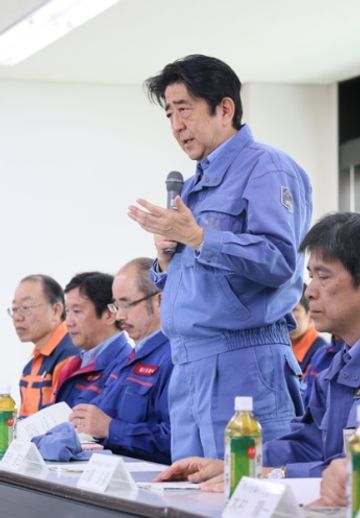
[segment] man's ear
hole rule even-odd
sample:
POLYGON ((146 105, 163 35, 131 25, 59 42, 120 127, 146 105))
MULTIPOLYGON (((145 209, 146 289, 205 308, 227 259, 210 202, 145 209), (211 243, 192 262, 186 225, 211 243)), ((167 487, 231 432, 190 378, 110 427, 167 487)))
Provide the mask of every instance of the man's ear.
POLYGON ((55 317, 61 320, 61 317, 64 311, 64 305, 60 302, 56 302, 52 304, 52 305, 55 317))
POLYGON ((107 326, 111 326, 114 325, 117 319, 116 317, 116 313, 111 312, 108 308, 106 308, 103 313, 102 316, 102 318, 104 322, 107 326))
POLYGON ((156 304, 159 308, 161 303, 162 294, 163 293, 159 292, 154 296, 153 300, 154 298, 154 304, 156 304))
POLYGON ((222 116, 223 122, 223 126, 226 127, 230 125, 231 126, 232 126, 234 114, 235 112, 235 105, 233 100, 229 97, 224 97, 220 102, 217 108, 219 109, 222 116))

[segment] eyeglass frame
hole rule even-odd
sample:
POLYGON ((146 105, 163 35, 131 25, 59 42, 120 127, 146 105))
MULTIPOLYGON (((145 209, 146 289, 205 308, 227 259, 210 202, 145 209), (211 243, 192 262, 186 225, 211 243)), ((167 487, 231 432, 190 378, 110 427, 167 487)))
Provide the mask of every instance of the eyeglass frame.
POLYGON ((41 303, 32 305, 23 305, 12 307, 8 307, 7 309, 7 313, 12 320, 17 314, 18 314, 22 316, 27 317, 31 316, 33 309, 34 309, 43 305, 53 304, 50 302, 43 302, 45 303, 41 303))
POLYGON ((123 307, 120 307, 114 302, 107 304, 107 308, 111 313, 115 314, 120 310, 126 311, 137 305, 142 302, 151 298, 158 294, 159 293, 158 291, 150 294, 134 301, 130 302, 124 301, 120 301, 120 303, 119 304, 123 307))

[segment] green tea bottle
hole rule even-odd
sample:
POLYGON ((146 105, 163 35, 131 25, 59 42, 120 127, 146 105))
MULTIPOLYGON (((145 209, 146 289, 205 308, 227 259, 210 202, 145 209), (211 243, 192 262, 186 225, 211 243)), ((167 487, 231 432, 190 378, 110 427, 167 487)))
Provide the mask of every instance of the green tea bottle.
POLYGON ((353 518, 357 517, 360 510, 360 404, 358 404, 356 410, 356 420, 357 426, 354 434, 348 442, 347 447, 348 469, 348 479, 349 511, 347 515, 353 518))
POLYGON ((261 426, 255 418, 252 412, 253 406, 252 397, 235 397, 235 413, 227 425, 225 431, 225 497, 229 499, 240 480, 242 476, 257 477, 261 476, 262 462, 262 435, 261 426))
POLYGON ((15 402, 12 398, 10 394, 11 390, 10 386, 0 384, 0 459, 2 458, 14 436, 15 423, 16 419, 16 411, 15 402))

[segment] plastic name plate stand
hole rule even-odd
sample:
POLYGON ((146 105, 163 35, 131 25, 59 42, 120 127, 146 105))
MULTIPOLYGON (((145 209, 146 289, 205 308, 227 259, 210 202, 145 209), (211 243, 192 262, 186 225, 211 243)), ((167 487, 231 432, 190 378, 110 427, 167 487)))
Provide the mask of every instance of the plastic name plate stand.
POLYGON ((4 456, 0 462, 0 468, 12 471, 20 472, 25 474, 30 473, 47 474, 48 468, 42 456, 34 443, 17 439, 14 439, 10 444, 4 456))
POLYGON ((240 482, 236 488, 222 514, 222 518, 248 518, 253 515, 259 518, 278 518, 286 516, 290 516, 293 518, 302 518, 303 515, 295 498, 293 493, 289 487, 280 483, 276 483, 266 480, 246 477, 242 477, 240 482))
POLYGON ((117 490, 138 491, 137 485, 128 470, 122 458, 118 456, 97 454, 93 454, 87 464, 85 465, 84 470, 77 483, 77 487, 83 489, 105 493, 105 492, 117 490))

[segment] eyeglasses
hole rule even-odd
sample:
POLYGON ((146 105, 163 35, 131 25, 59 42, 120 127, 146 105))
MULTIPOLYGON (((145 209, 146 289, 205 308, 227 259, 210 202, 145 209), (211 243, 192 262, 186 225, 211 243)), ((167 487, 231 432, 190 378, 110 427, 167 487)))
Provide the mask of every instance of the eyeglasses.
POLYGON ((45 302, 47 303, 42 303, 35 305, 27 305, 15 306, 7 308, 7 312, 10 317, 13 318, 17 315, 19 315, 28 317, 32 315, 33 309, 34 309, 41 306, 50 304, 50 302, 45 302))
POLYGON ((126 301, 127 300, 116 302, 118 303, 111 303, 107 305, 108 308, 111 313, 116 313, 121 310, 127 310, 137 305, 142 302, 151 298, 160 292, 155 292, 132 302, 126 301))

